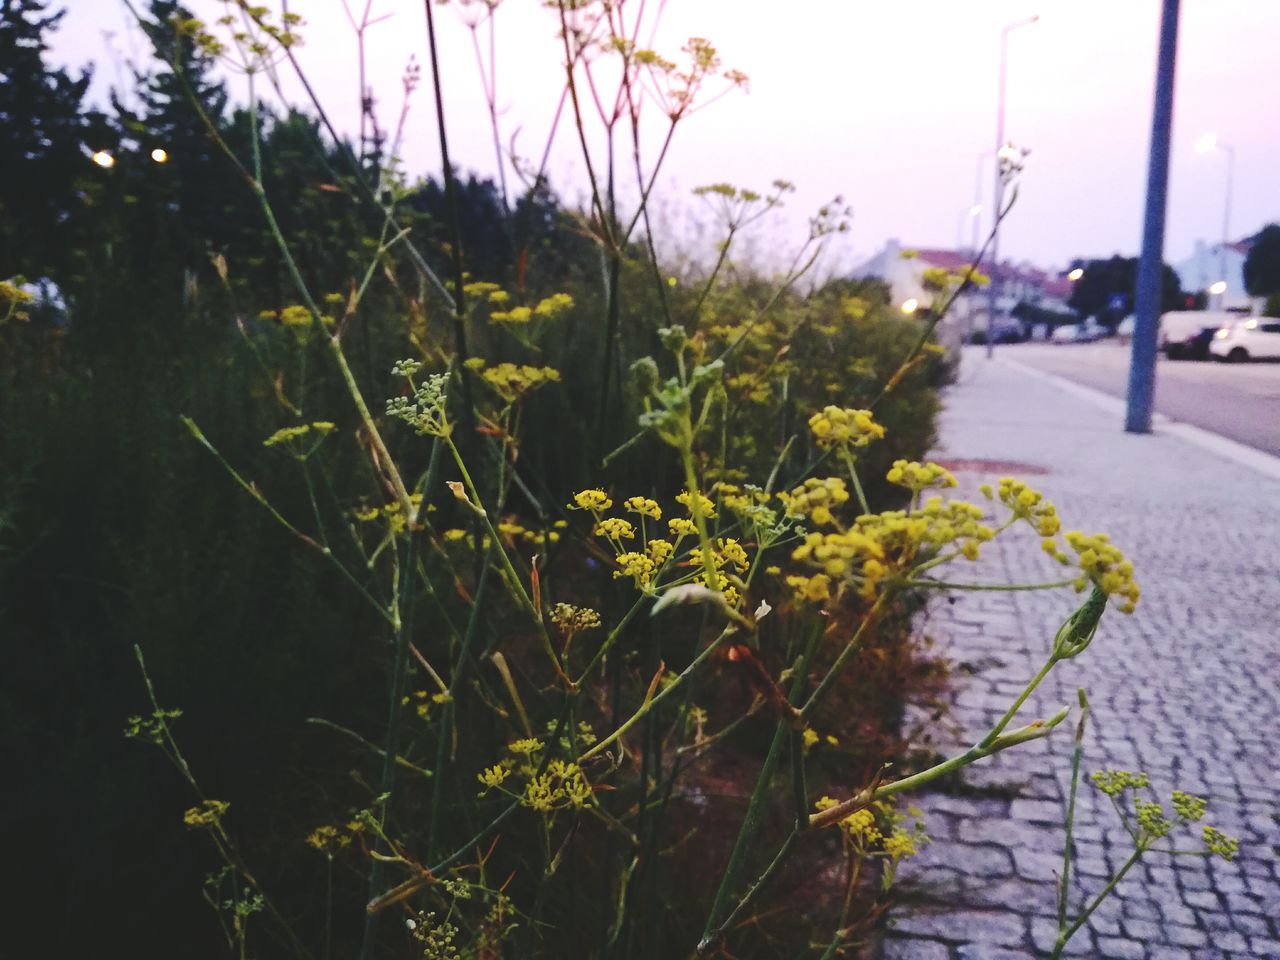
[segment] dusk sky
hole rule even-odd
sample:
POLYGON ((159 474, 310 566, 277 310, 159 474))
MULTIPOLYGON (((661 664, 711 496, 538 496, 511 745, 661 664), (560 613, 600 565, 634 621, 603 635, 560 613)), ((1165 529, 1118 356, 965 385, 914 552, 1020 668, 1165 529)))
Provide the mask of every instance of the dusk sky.
MULTIPOLYGON (((1002 26, 1038 14, 1039 21, 1010 34, 1006 139, 1030 150, 1018 206, 1002 231, 1001 254, 1050 268, 1077 256, 1136 255, 1140 239, 1160 5, 1159 0, 814 0, 786 3, 751 0, 669 0, 654 46, 673 60, 687 36, 706 36, 718 47, 724 64, 750 76, 750 92, 734 91, 681 124, 661 184, 664 206, 690 205, 689 188, 721 180, 761 190, 780 177, 799 187, 787 204, 788 221, 757 236, 758 245, 791 249, 809 211, 839 193, 852 205, 855 219, 838 259, 855 262, 896 237, 905 245, 953 247, 973 197, 979 157, 994 146, 999 40, 1002 26)), ((1280 4, 1274 0, 1182 0, 1166 260, 1188 256, 1197 237, 1215 243, 1222 233, 1228 155, 1195 152, 1195 141, 1208 131, 1236 149, 1231 231, 1237 239, 1280 217, 1280 4)), ((539 155, 563 78, 554 17, 533 0, 507 0, 497 11, 498 95, 505 138, 521 127, 517 147, 525 155, 539 155)), ((423 82, 412 104, 403 156, 409 175, 437 173, 440 161, 427 70, 425 18, 420 0, 373 0, 373 11, 391 16, 369 30, 370 74, 383 126, 393 126, 401 103, 400 76, 412 53, 424 65, 423 82)), ((437 8, 454 163, 491 174, 496 163, 469 34, 453 5, 437 8)), ((346 131, 354 131, 358 114, 355 41, 339 0, 293 0, 289 8, 307 18, 300 58, 332 113, 346 131)), ((122 4, 114 0, 62 0, 70 10, 57 37, 53 56, 73 66, 95 61, 98 97, 125 72, 121 60, 145 49, 122 4)), ((571 199, 580 197, 582 162, 564 126, 551 172, 558 189, 571 199)), ((211 20, 223 11, 217 0, 191 0, 191 10, 211 20)), ((981 179, 984 204, 992 180, 987 160, 981 179)), ((230 77, 234 96, 245 97, 244 78, 230 77)))

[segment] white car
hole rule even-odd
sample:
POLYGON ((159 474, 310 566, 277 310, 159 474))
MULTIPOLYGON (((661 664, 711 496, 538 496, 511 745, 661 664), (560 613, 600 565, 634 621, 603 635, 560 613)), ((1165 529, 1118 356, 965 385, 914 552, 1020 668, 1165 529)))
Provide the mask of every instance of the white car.
POLYGON ((1213 357, 1231 362, 1242 362, 1254 359, 1280 359, 1280 318, 1250 317, 1225 325, 1216 332, 1209 345, 1209 352, 1213 357))
POLYGON ((1051 343, 1073 343, 1081 340, 1082 328, 1079 324, 1068 324, 1055 328, 1049 338, 1051 343))

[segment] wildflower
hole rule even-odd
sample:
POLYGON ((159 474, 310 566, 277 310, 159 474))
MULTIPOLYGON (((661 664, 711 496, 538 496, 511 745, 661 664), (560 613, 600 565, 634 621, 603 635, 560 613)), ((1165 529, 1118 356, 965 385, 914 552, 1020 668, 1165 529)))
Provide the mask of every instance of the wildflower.
POLYGON ((477 776, 478 779, 484 788, 481 795, 489 790, 499 786, 505 781, 510 772, 508 769, 501 764, 496 764, 481 771, 477 776))
POLYGON ((541 741, 535 738, 524 738, 511 742, 508 746, 508 750, 513 754, 529 756, 542 750, 544 745, 541 741))
POLYGON ((565 603, 558 603, 552 608, 550 616, 553 623, 563 634, 567 635, 595 628, 601 626, 601 619, 599 613, 594 610, 565 603))
POLYGON ((539 387, 551 382, 559 382, 561 373, 551 367, 536 367, 505 362, 484 370, 481 375, 483 380, 508 403, 515 403, 539 387))
POLYGON ((956 486, 957 482, 952 474, 944 468, 933 462, 920 463, 914 461, 896 460, 885 477, 889 482, 906 487, 916 493, 931 487, 947 488, 956 486))
POLYGON ((686 518, 672 518, 668 523, 668 528, 672 536, 681 537, 696 534, 696 526, 693 521, 686 518))
POLYGON ((614 571, 613 578, 628 577, 633 578, 637 586, 642 589, 649 586, 658 565, 651 557, 645 554, 636 552, 624 552, 617 557, 618 569, 614 571))
POLYGON ((516 324, 527 324, 531 320, 533 312, 531 308, 524 306, 517 306, 505 311, 493 311, 490 315, 490 319, 496 322, 516 324))
POLYGON ((533 313, 539 317, 547 319, 554 319, 573 307, 574 303, 572 296, 566 293, 556 293, 540 301, 533 309, 533 313))
POLYGON ((1175 790, 1172 794, 1172 804, 1177 815, 1188 821, 1199 821, 1204 815, 1207 803, 1206 799, 1175 790))
POLYGON ((831 578, 825 574, 820 573, 809 577, 799 576, 788 576, 785 582, 794 589, 796 600, 819 603, 830 598, 831 578))
POLYGON ((219 826, 230 805, 227 801, 208 799, 202 801, 199 806, 190 808, 184 812, 183 821, 187 826, 199 828, 207 828, 219 826))
POLYGON ((829 404, 821 412, 813 414, 808 421, 810 429, 818 445, 825 449, 833 446, 858 447, 866 446, 874 440, 883 438, 886 429, 875 422, 869 410, 842 408, 829 404))
MULTIPOLYGON (((999 500, 1009 508, 1015 517, 1024 520, 1032 526, 1042 538, 1052 538, 1062 528, 1055 506, 1040 493, 1021 481, 1008 477, 1000 478, 997 496, 999 500)), ((984 495, 991 496, 989 485, 984 495)))
MULTIPOLYGON (((444 373, 427 376, 415 389, 412 401, 403 395, 388 399, 386 406, 387 415, 403 421, 417 430, 419 434, 441 437, 449 435, 450 427, 445 410, 447 377, 444 373)), ((399 367, 406 362, 401 361, 395 366, 399 367)))
POLYGON ((596 526, 594 532, 596 536, 602 536, 615 543, 625 539, 635 539, 635 529, 629 521, 621 518, 609 518, 599 522, 596 526))
POLYGON ((918 851, 915 839, 911 834, 901 830, 895 830, 892 834, 884 838, 883 845, 884 851, 895 861, 908 858, 915 855, 918 851))
POLYGON ((661 518, 662 512, 656 501, 645 497, 633 496, 624 501, 624 510, 657 520, 661 518))
POLYGON ((830 477, 823 479, 809 478, 800 486, 795 487, 790 493, 780 493, 779 498, 782 502, 789 517, 807 517, 817 526, 831 525, 836 521, 831 508, 838 507, 849 500, 850 496, 843 479, 836 477, 830 477))
POLYGON ((392 375, 411 378, 422 368, 423 364, 417 360, 411 358, 398 361, 392 366, 392 375))
POLYGON ((594 512, 605 510, 611 508, 613 502, 603 490, 596 488, 580 491, 574 495, 574 502, 568 505, 568 509, 588 510, 594 512))
POLYGON ((1093 773, 1090 779, 1098 789, 1109 796, 1115 796, 1127 789, 1137 789, 1149 786, 1149 779, 1146 773, 1136 773, 1124 770, 1101 770, 1093 773))
POLYGON ((289 444, 303 437, 311 431, 310 425, 303 424, 279 429, 263 441, 263 446, 270 447, 289 444))
POLYGON ((1172 823, 1165 817, 1162 806, 1157 802, 1140 799, 1135 799, 1135 809, 1139 826, 1142 832, 1151 839, 1159 839, 1167 836, 1172 828, 1172 823))
POLYGON ((1203 828, 1203 840, 1210 852, 1219 856, 1228 861, 1232 860, 1238 851, 1240 842, 1235 838, 1228 836, 1212 826, 1206 825, 1203 828))
POLYGON ((351 836, 340 832, 335 826, 325 825, 316 828, 307 837, 305 841, 311 847, 330 856, 336 851, 349 845, 351 841, 351 836))
POLYGON ((1123 555, 1121 551, 1109 542, 1109 538, 1104 533, 1091 536, 1072 530, 1065 535, 1067 542, 1078 555, 1078 563, 1082 571, 1104 594, 1121 598, 1120 611, 1132 614, 1140 596, 1140 590, 1133 578, 1134 566, 1123 555))
POLYGON ((716 516, 715 503, 703 494, 686 490, 676 496, 676 501, 687 508, 691 516, 695 514, 695 502, 696 504, 696 513, 707 519, 714 519, 716 516))
POLYGON ((313 317, 312 313, 307 307, 300 305, 290 305, 282 309, 279 314, 279 319, 284 326, 294 328, 300 328, 308 326, 312 323, 313 317))
POLYGON ((663 564, 674 552, 674 546, 671 542, 660 539, 653 539, 648 542, 647 549, 648 555, 659 565, 663 564))

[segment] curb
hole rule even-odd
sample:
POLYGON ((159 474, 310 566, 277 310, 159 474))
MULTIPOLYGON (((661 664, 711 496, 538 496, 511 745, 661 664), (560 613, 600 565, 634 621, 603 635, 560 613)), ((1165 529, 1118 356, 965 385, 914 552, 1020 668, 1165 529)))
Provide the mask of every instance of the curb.
MULTIPOLYGON (((1153 433, 1177 438, 1224 459, 1253 470, 1271 479, 1280 481, 1280 457, 1263 452, 1202 428, 1176 420, 1159 413, 1152 413, 1153 433)), ((1126 410, 1125 401, 1098 390, 1016 360, 1001 356, 994 358, 998 363, 1042 379, 1103 411, 1123 418, 1126 410)))

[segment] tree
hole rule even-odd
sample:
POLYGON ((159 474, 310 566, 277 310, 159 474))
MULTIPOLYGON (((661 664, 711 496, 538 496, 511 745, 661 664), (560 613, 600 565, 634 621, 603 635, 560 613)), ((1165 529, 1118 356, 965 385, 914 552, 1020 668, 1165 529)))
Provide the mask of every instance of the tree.
POLYGON ((77 78, 60 69, 50 69, 45 63, 46 36, 56 28, 66 11, 50 12, 46 0, 0 0, 0 64, 4 64, 0 99, 0 270, 32 276, 58 275, 64 262, 65 237, 57 237, 78 206, 75 180, 89 168, 84 141, 93 118, 81 114, 81 102, 91 78, 87 70, 77 78))
POLYGON ((1280 294, 1280 224, 1273 223, 1266 226, 1256 235, 1243 267, 1243 272, 1246 290, 1250 295, 1267 297, 1280 294))
MULTIPOLYGON (((1068 304, 1083 317, 1095 316, 1103 323, 1114 324, 1133 310, 1136 304, 1136 283, 1138 258, 1124 258, 1116 255, 1106 260, 1090 260, 1083 264, 1084 273, 1075 284, 1068 304)), ((1184 306, 1184 297, 1177 274, 1166 264, 1162 266, 1161 311, 1177 309, 1184 306)))

